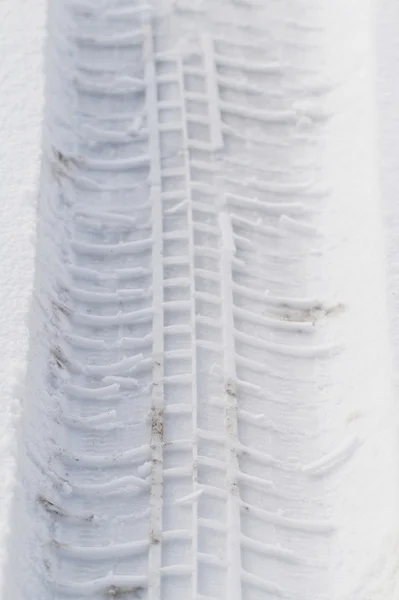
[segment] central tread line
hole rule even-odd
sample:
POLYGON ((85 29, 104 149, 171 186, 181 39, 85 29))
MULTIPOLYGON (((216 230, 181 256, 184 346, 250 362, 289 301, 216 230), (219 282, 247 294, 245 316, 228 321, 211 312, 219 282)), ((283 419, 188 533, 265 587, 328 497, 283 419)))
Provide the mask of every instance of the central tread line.
MULTIPOLYGON (((225 414, 226 458, 227 514, 227 561, 226 596, 234 600, 241 600, 242 596, 241 569, 241 546, 240 539, 241 525, 240 520, 239 465, 237 452, 238 434, 238 418, 234 326, 232 260, 235 250, 232 227, 226 204, 225 198, 220 196, 224 193, 223 179, 218 172, 215 178, 216 195, 219 206, 219 225, 221 240, 220 259, 220 300, 222 308, 222 319, 223 377, 225 414)), ((209 99, 210 140, 213 151, 210 157, 214 158, 214 153, 223 148, 224 143, 222 131, 221 111, 219 106, 220 98, 217 75, 214 43, 211 36, 204 34, 201 38, 208 99, 209 99)))
POLYGON ((186 109, 184 74, 184 68, 182 56, 178 62, 178 82, 181 101, 182 141, 185 169, 185 180, 187 195, 187 223, 188 245, 188 264, 190 284, 190 296, 191 300, 190 317, 192 364, 191 402, 192 406, 192 431, 193 439, 192 462, 193 495, 192 504, 192 597, 197 599, 198 593, 198 470, 198 408, 197 355, 195 284, 195 260, 193 206, 191 183, 190 158, 188 120, 186 109))
POLYGON ((152 27, 148 25, 145 32, 146 75, 147 95, 146 101, 149 138, 149 151, 151 162, 150 174, 151 184, 152 225, 153 245, 152 268, 153 318, 153 369, 151 423, 151 439, 152 465, 150 503, 150 544, 148 560, 148 600, 161 600, 162 532, 163 480, 164 476, 163 454, 164 412, 164 307, 163 243, 163 222, 161 189, 160 140, 157 104, 157 90, 152 27))

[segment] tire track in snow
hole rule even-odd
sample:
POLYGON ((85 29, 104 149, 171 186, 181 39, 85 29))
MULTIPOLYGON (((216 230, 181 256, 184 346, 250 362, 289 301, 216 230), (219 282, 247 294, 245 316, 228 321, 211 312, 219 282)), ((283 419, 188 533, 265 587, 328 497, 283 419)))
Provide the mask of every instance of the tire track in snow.
MULTIPOLYGON (((292 107, 297 93, 266 34, 283 21, 278 10, 268 27, 261 5, 224 1, 195 14, 206 23, 207 37, 191 36, 187 47, 176 46, 175 30, 192 32, 192 6, 149 20, 145 4, 112 3, 112 7, 67 4, 55 28, 53 87, 61 84, 72 90, 62 103, 49 102, 48 117, 53 125, 52 180, 59 186, 51 202, 55 214, 45 214, 60 270, 46 275, 57 290, 58 337, 49 363, 50 392, 59 399, 58 425, 46 433, 61 449, 48 460, 54 472, 41 468, 59 487, 50 495, 39 489, 38 500, 47 515, 46 527, 47 598, 121 596, 155 600, 181 597, 247 600, 281 597, 304 600, 312 576, 314 594, 325 592, 325 557, 333 527, 324 514, 322 483, 304 473, 299 463, 311 464, 314 457, 304 439, 316 429, 311 403, 312 359, 330 351, 314 344, 313 323, 318 306, 306 300, 304 265, 315 240, 312 218, 323 192, 314 186, 317 142, 297 133, 298 115, 292 107), (63 75, 54 73, 64 63, 63 75)), ((309 123, 316 138, 318 125, 309 123)))

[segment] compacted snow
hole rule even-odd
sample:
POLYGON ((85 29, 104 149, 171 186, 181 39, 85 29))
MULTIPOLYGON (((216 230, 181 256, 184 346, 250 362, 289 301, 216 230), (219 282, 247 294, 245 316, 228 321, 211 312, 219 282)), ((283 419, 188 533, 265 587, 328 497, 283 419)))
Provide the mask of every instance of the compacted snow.
MULTIPOLYGON (((384 161, 383 95, 375 93, 381 65, 387 63, 381 13, 371 0, 302 1, 230 0, 177 1, 155 0, 53 0, 49 3, 43 150, 39 190, 34 291, 28 323, 30 342, 18 429, 17 467, 5 475, 16 480, 11 515, 3 514, 11 532, 5 539, 4 598, 38 600, 121 597, 155 600, 394 600, 398 592, 398 464, 396 347, 393 324, 395 279, 391 269, 395 212, 384 161)), ((13 459, 13 429, 7 416, 4 466, 13 459)), ((4 199, 11 236, 13 212, 4 199)), ((30 228, 31 214, 24 206, 23 224, 30 228)), ((26 245, 25 228, 16 232, 26 245)), ((38 135, 32 124, 24 135, 38 135)), ((14 403, 4 401, 8 414, 14 403)))

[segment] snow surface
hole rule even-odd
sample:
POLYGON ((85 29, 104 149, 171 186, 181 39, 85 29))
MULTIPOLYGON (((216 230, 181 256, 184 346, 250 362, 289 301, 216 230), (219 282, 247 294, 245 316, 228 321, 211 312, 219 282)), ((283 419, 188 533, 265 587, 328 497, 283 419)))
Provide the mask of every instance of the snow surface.
POLYGON ((6 143, 1 146, 3 177, 2 261, 4 318, 0 323, 5 347, 1 436, 3 446, 2 539, 9 552, 3 596, 14 600, 122 597, 155 600, 394 600, 399 592, 398 304, 397 262, 398 85, 393 77, 399 9, 392 0, 286 0, 281 2, 220 0, 151 2, 163 17, 152 21, 148 5, 122 0, 103 2, 52 0, 49 10, 48 80, 34 300, 29 323, 31 338, 29 362, 23 390, 16 492, 10 520, 6 509, 11 495, 13 444, 13 368, 22 365, 27 342, 23 323, 31 282, 33 205, 39 148, 42 5, 32 14, 24 2, 3 9, 10 37, 0 41, 9 50, 0 69, 10 100, 1 106, 6 143), (11 522, 12 536, 5 542, 5 525, 11 522))
POLYGON ((1 208, 0 227, 0 304, 1 308, 0 319, 0 399, 0 563, 3 567, 5 538, 8 528, 8 511, 12 490, 15 437, 14 418, 18 413, 16 384, 23 378, 28 339, 26 320, 28 304, 32 290, 33 271, 35 206, 37 193, 43 96, 42 89, 43 79, 42 48, 44 32, 44 0, 17 0, 0 2, 0 204, 1 208))

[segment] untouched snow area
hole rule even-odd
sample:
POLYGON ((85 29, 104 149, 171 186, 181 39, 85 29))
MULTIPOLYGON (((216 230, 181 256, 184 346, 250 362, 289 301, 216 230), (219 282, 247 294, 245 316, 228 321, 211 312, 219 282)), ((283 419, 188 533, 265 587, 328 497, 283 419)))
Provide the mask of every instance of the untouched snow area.
POLYGON ((43 77, 42 48, 45 22, 44 3, 40 0, 0 2, 0 188, 1 217, 0 222, 0 304, 1 308, 0 327, 0 398, 0 566, 4 566, 4 552, 5 538, 9 525, 8 513, 12 491, 15 440, 14 431, 14 418, 18 413, 16 384, 24 375, 28 338, 26 323, 27 306, 31 296, 34 247, 32 243, 34 234, 35 221, 34 206, 36 200, 39 169, 43 77))
POLYGON ((1 123, 2 276, 0 333, 4 348, 0 432, 2 599, 19 600, 103 599, 188 600, 395 600, 399 592, 399 503, 397 234, 399 227, 396 193, 399 165, 396 64, 399 7, 387 0, 281 0, 152 0, 50 0, 48 8, 44 129, 40 129, 43 5, 20 2, 0 9, 9 31, 0 41, 2 94, 1 123), (33 204, 39 188, 34 289, 31 295, 33 204), (27 301, 31 294, 29 358, 25 367, 27 301), (40 130, 43 135, 40 183, 36 183, 40 130), (16 366, 22 371, 20 387, 13 391, 16 366))

